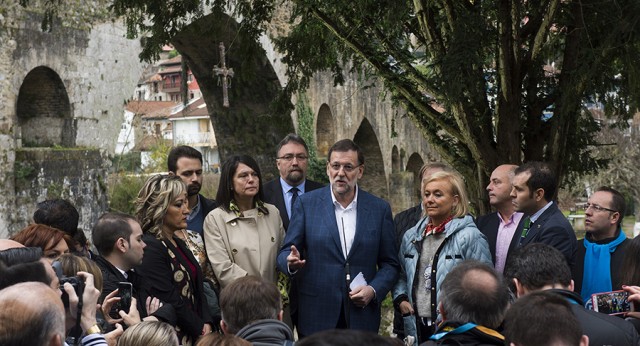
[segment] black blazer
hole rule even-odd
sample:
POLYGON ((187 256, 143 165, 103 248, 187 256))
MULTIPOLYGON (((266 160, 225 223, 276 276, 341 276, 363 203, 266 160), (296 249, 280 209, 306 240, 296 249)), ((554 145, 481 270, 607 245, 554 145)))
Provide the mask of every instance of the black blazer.
MULTIPOLYGON (((263 185, 264 193, 264 202, 274 205, 279 211, 283 224, 285 231, 287 230, 290 222, 289 217, 287 213, 286 208, 284 197, 282 190, 282 186, 280 181, 280 177, 270 181, 263 185)), ((305 193, 306 193, 324 186, 322 183, 320 183, 306 179, 305 184, 305 193)))
POLYGON ((195 302, 192 310, 179 292, 174 277, 186 274, 179 267, 172 270, 172 264, 168 249, 174 253, 177 259, 185 268, 189 267, 183 257, 179 255, 177 250, 170 241, 165 241, 167 247, 152 235, 147 233, 142 237, 146 245, 142 264, 134 269, 143 278, 150 289, 150 294, 164 302, 171 304, 174 308, 177 316, 177 324, 183 333, 190 336, 194 342, 201 334, 204 323, 212 323, 212 321, 203 292, 203 273, 198 263, 184 242, 177 237, 173 238, 178 246, 196 268, 197 272, 197 278, 191 277, 190 284, 195 302))
MULTIPOLYGON (((573 268, 577 249, 577 239, 574 231, 568 220, 560 210, 555 202, 548 209, 543 212, 529 230, 525 238, 518 239, 519 247, 532 243, 544 243, 552 246, 562 252, 570 267, 573 268)), ((526 216, 524 216, 521 220, 514 236, 520 237, 526 216)))
MULTIPOLYGON (((489 246, 492 258, 494 265, 496 260, 496 246, 498 233, 498 229, 500 224, 500 217, 497 211, 489 214, 481 216, 476 219, 476 224, 479 230, 486 236, 489 246)), ((518 228, 514 234, 509 246, 508 255, 515 249, 517 248, 520 235, 521 227, 519 223, 518 228)), ((524 216, 520 222, 525 218, 524 216)))
MULTIPOLYGON (((99 302, 102 303, 107 295, 118 288, 118 282, 129 282, 132 284, 133 294, 137 301, 137 307, 141 317, 143 318, 148 316, 146 309, 146 300, 149 295, 149 289, 145 284, 144 280, 133 270, 129 271, 127 278, 114 266, 107 260, 100 256, 94 256, 93 259, 102 272, 103 280, 103 286, 99 302)), ((151 315, 166 323, 176 326, 176 317, 175 312, 171 304, 165 303, 155 312, 151 315)))

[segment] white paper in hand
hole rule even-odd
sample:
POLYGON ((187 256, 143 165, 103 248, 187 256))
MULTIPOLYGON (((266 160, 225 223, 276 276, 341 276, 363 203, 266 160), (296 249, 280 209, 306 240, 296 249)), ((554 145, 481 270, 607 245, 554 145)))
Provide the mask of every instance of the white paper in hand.
POLYGON ((367 284, 367 281, 366 281, 362 272, 359 272, 359 273, 352 281, 349 286, 350 290, 354 290, 359 287, 368 285, 367 284))

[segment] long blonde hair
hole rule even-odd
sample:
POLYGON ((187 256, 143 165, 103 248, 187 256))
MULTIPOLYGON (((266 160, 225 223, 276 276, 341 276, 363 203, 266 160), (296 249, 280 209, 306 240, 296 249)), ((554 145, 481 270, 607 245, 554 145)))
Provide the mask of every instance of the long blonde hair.
MULTIPOLYGON (((441 171, 433 174, 427 179, 424 182, 424 188, 426 188, 427 184, 433 181, 446 181, 451 187, 451 191, 453 195, 457 195, 459 198, 459 203, 453 207, 452 214, 454 218, 462 217, 469 213, 469 202, 463 178, 457 172, 451 171, 441 171)), ((422 191, 423 195, 424 191, 422 191)))
POLYGON ((162 228, 163 220, 169 207, 181 194, 186 193, 187 189, 185 184, 180 177, 172 175, 154 175, 149 178, 141 189, 135 201, 136 209, 136 216, 142 228, 143 232, 153 234, 157 239, 162 239, 162 228))

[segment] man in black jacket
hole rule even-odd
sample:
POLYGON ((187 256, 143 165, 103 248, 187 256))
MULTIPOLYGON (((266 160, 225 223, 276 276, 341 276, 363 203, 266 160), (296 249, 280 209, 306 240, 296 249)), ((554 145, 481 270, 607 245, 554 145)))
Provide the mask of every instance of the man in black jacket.
POLYGON ((487 238, 495 269, 500 273, 503 273, 509 251, 515 248, 521 235, 515 233, 524 213, 516 212, 511 197, 511 192, 513 187, 511 180, 513 179, 515 170, 518 166, 506 164, 497 167, 492 173, 490 177, 490 181, 486 189, 488 193, 490 205, 497 211, 481 216, 476 219, 476 224, 478 228, 487 238))
POLYGON ((538 243, 528 245, 518 250, 511 256, 505 271, 505 277, 513 279, 517 296, 521 297, 533 291, 547 290, 564 298, 569 302, 583 329, 583 334, 588 336, 590 345, 609 345, 613 346, 630 345, 638 345, 640 341, 638 334, 632 324, 624 319, 585 309, 581 297, 572 291, 574 286, 570 270, 561 252, 553 247, 545 244, 538 243))
POLYGON ((439 310, 443 317, 443 321, 428 341, 422 344, 427 346, 436 345, 504 345, 504 337, 496 330, 500 327, 509 304, 509 292, 501 276, 491 267, 483 263, 471 260, 467 260, 454 267, 444 279, 439 296, 439 310))
POLYGON ((169 174, 178 175, 187 186, 187 191, 189 208, 191 212, 187 219, 187 229, 199 233, 202 237, 203 229, 203 223, 205 218, 209 212, 217 207, 218 203, 214 200, 206 198, 199 193, 203 182, 203 158, 201 153, 193 147, 187 146, 177 146, 172 149, 169 154, 167 159, 167 163, 169 174))
MULTIPOLYGON (((117 289, 119 282, 128 282, 132 284, 133 292, 132 296, 137 299, 139 315, 147 320, 147 300, 152 301, 143 282, 132 268, 141 263, 144 253, 145 244, 142 239, 143 233, 139 224, 133 216, 120 213, 106 213, 100 217, 93 230, 92 240, 100 255, 94 259, 103 274, 103 288, 98 302, 102 303, 107 295, 117 289)), ((175 311, 171 305, 165 304, 150 315, 157 319, 175 325, 176 321, 175 311)), ((103 311, 103 314, 108 314, 112 311, 103 311)))
POLYGON ((577 247, 577 241, 575 233, 571 225, 553 200, 557 190, 557 180, 550 166, 542 162, 530 161, 516 168, 512 183, 513 187, 511 195, 516 211, 523 212, 524 215, 514 235, 518 238, 518 248, 533 243, 543 243, 553 246, 563 253, 570 268, 574 266, 577 247))

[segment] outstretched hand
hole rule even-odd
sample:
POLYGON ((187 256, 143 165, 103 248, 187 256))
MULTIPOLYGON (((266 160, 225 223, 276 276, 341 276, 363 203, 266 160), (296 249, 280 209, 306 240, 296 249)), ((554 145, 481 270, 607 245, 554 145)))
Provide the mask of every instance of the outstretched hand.
POLYGON ((304 266, 306 262, 306 260, 301 260, 300 258, 300 254, 295 245, 291 245, 291 251, 289 255, 287 257, 288 267, 290 272, 294 272, 298 270, 304 266))

